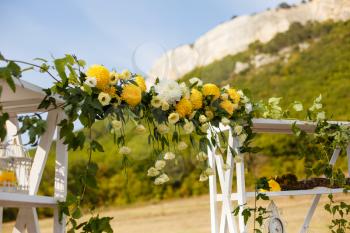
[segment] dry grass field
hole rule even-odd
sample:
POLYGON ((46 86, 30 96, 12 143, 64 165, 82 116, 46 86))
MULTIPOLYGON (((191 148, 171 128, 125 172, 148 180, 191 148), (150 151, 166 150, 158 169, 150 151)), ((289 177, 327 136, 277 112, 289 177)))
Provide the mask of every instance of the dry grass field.
MULTIPOLYGON (((111 216, 114 218, 112 223, 114 232, 121 233, 210 233, 209 204, 209 196, 199 197, 177 200, 159 202, 154 204, 141 205, 117 209, 103 210, 101 214, 111 216)), ((288 197, 274 198, 274 201, 281 210, 281 214, 286 224, 288 233, 293 233, 298 232, 308 208, 312 200, 312 196, 305 196, 303 197, 288 197)), ((309 233, 323 233, 330 232, 326 226, 330 221, 330 215, 323 209, 323 205, 328 199, 324 195, 312 221, 309 233)), ((40 221, 41 229, 41 233, 47 233, 52 232, 52 219, 45 219, 40 221)), ((8 223, 4 225, 4 233, 11 232, 12 223, 8 223)), ((345 200, 350 201, 350 196, 338 195, 335 200, 345 200)), ((252 232, 250 227, 248 233, 252 232)))

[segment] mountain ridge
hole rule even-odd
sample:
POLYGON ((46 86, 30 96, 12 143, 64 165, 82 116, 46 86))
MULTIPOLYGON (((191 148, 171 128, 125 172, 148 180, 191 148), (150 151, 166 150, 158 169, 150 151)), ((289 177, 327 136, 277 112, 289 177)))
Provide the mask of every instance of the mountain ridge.
POLYGON ((192 44, 186 44, 168 51, 155 62, 149 73, 150 77, 156 77, 172 79, 177 79, 197 67, 207 65, 228 55, 233 55, 246 50, 251 43, 258 41, 265 43, 272 39, 277 34, 288 30, 291 24, 298 22, 304 24, 310 21, 322 22, 327 20, 344 21, 350 18, 350 1, 344 0, 314 0, 288 8, 282 8, 268 10, 257 14, 238 16, 228 21, 222 23, 201 36, 192 44))

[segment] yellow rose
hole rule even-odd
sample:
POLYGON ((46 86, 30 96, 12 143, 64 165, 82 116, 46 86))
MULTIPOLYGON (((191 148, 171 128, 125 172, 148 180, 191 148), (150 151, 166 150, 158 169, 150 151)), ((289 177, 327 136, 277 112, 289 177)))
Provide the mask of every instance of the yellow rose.
POLYGON ((95 77, 97 82, 96 87, 100 89, 102 89, 106 87, 109 84, 110 80, 110 74, 108 69, 101 65, 93 65, 87 70, 86 75, 89 77, 95 77))
POLYGON ((192 106, 191 102, 187 99, 185 98, 183 98, 177 103, 176 108, 176 112, 181 116, 179 117, 184 117, 191 114, 192 112, 192 106))
POLYGON ((215 100, 219 98, 220 96, 220 89, 214 84, 208 83, 210 84, 207 84, 203 85, 203 89, 202 91, 204 96, 213 96, 213 100, 215 100))
POLYGON ((139 104, 141 101, 141 88, 133 84, 128 84, 123 87, 123 91, 122 92, 121 97, 125 102, 131 106, 135 106, 139 104))
POLYGON ((173 113, 172 113, 168 116, 168 120, 170 124, 176 124, 179 120, 179 114, 175 112, 173 113))
POLYGON ((196 89, 192 89, 191 92, 190 98, 193 108, 194 109, 196 110, 201 108, 203 103, 203 97, 201 92, 196 89))
POLYGON ((228 114, 232 115, 234 111, 236 106, 232 102, 228 100, 225 100, 220 103, 220 107, 225 110, 228 114))
POLYGON ((268 182, 270 190, 271 191, 275 192, 276 191, 281 191, 281 188, 279 184, 274 179, 270 179, 268 182))
POLYGON ((227 90, 227 92, 232 101, 236 104, 238 104, 240 100, 240 96, 236 90, 232 88, 231 88, 227 90))
POLYGON ((135 79, 135 81, 140 88, 142 92, 145 92, 147 88, 146 85, 144 78, 141 76, 136 76, 135 79))

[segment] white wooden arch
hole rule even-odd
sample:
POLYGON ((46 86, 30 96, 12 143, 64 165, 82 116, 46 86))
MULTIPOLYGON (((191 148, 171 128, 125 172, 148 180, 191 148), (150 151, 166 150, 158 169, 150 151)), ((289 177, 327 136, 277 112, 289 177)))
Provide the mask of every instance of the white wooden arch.
MULTIPOLYGON (((2 232, 2 227, 3 207, 19 208, 19 210, 14 228, 12 233, 36 233, 40 232, 36 207, 48 207, 54 209, 54 220, 53 227, 54 233, 61 233, 65 232, 65 217, 60 222, 57 201, 65 201, 67 190, 67 177, 68 155, 66 147, 61 140, 56 140, 56 153, 55 166, 54 185, 54 196, 41 196, 37 195, 41 180, 48 156, 51 145, 56 133, 58 139, 60 129, 56 124, 65 117, 61 109, 49 109, 47 117, 47 129, 40 139, 34 155, 32 166, 28 180, 24 177, 17 177, 18 182, 24 182, 29 185, 29 189, 28 193, 16 193, 0 192, 0 233, 2 232)), ((16 88, 15 94, 4 81, 0 79, 0 84, 3 89, 0 99, 0 103, 3 108, 3 112, 8 112, 11 118, 6 122, 7 134, 7 141, 16 138, 17 142, 22 143, 20 136, 16 135, 19 127, 17 119, 19 114, 23 114, 46 111, 37 108, 45 95, 41 88, 24 81, 15 80, 16 88)))
MULTIPOLYGON (((209 146, 208 161, 209 165, 214 171, 214 175, 209 177, 210 203, 211 233, 247 233, 247 229, 242 214, 242 207, 237 218, 232 214, 234 207, 245 205, 248 198, 255 198, 255 192, 246 192, 245 179, 244 155, 239 153, 237 139, 232 137, 230 132, 228 140, 228 145, 234 148, 239 157, 238 162, 233 162, 233 156, 228 148, 227 153, 226 163, 231 169, 223 170, 224 162, 222 156, 215 153, 216 148, 211 149, 209 146), (232 184, 234 169, 236 174, 236 180, 237 188, 236 192, 232 192, 232 184), (221 212, 218 207, 218 202, 223 202, 221 212), (221 193, 218 193, 217 185, 220 187, 221 193)), ((310 122, 291 120, 257 119, 253 119, 253 131, 257 133, 269 133, 292 134, 291 126, 295 123, 300 128, 309 133, 315 131, 315 124, 310 122)), ((300 229, 299 233, 306 233, 314 213, 319 202, 322 194, 337 193, 343 192, 343 189, 318 188, 318 189, 271 192, 264 193, 270 197, 284 196, 315 195, 308 212, 305 217, 304 222, 300 229)), ((340 149, 335 149, 329 163, 334 165, 340 153, 340 149)), ((348 161, 348 172, 350 178, 350 144, 346 150, 348 161)), ((231 131, 230 127, 221 126, 217 131, 231 131)), ((331 122, 333 123, 350 125, 350 122, 331 122)), ((211 136, 209 132, 208 136, 209 140, 211 136)))

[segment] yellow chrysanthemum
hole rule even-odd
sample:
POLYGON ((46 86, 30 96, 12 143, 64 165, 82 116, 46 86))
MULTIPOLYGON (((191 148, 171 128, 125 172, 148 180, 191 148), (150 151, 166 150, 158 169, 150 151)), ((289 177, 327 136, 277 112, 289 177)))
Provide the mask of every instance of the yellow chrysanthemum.
POLYGON ((227 90, 227 92, 232 101, 236 104, 238 104, 240 100, 240 96, 236 90, 232 88, 231 88, 227 90))
POLYGON ((268 182, 270 190, 271 191, 281 191, 281 188, 278 182, 277 183, 274 179, 270 179, 268 182))
POLYGON ((190 100, 192 104, 193 109, 195 109, 196 110, 201 108, 203 103, 203 97, 201 92, 196 89, 192 89, 191 91, 190 100))
POLYGON ((139 104, 141 101, 141 91, 140 87, 137 86, 132 84, 128 84, 123 87, 123 91, 122 92, 121 97, 125 102, 131 106, 135 106, 139 104))
POLYGON ((224 109, 228 114, 232 115, 235 109, 235 103, 234 105, 231 101, 227 100, 225 100, 220 103, 220 107, 224 109))
POLYGON ((204 85, 203 84, 203 89, 202 91, 204 96, 213 96, 214 101, 215 100, 219 98, 220 96, 220 89, 214 84, 209 83, 204 85))
POLYGON ((191 101, 185 98, 183 98, 177 103, 176 108, 176 112, 181 116, 179 117, 184 117, 191 114, 192 112, 192 106, 191 101))
POLYGON ((141 76, 136 76, 135 79, 135 81, 140 88, 142 92, 145 92, 147 88, 146 85, 144 78, 141 76))
POLYGON ((113 87, 107 87, 103 88, 103 92, 107 93, 112 97, 114 97, 116 94, 116 88, 112 86, 113 87))
POLYGON ((106 87, 109 84, 110 78, 109 70, 103 66, 101 65, 92 65, 87 71, 86 75, 89 77, 95 77, 97 81, 96 87, 100 89, 102 89, 106 87))

